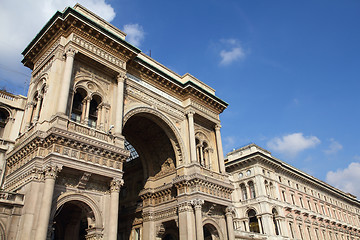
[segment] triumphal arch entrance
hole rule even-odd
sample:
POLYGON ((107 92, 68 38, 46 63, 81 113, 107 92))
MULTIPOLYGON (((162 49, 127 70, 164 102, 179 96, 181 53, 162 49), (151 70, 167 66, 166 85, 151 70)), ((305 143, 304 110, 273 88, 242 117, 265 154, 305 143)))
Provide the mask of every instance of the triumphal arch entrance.
POLYGON ((54 15, 24 51, 23 63, 33 71, 20 135, 13 150, 7 156, 5 190, 25 195, 25 200, 11 234, 18 239, 168 239, 234 239, 233 214, 230 196, 233 188, 225 171, 221 138, 219 115, 228 105, 216 95, 213 89, 189 74, 180 76, 154 60, 126 41, 126 34, 78 4, 54 15))

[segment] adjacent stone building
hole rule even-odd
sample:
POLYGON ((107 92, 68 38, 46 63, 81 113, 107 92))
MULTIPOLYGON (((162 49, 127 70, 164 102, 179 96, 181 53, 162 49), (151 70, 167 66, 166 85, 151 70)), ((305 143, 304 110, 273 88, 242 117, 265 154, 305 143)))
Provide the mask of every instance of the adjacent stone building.
POLYGON ((235 210, 234 222, 236 239, 296 239, 321 240, 332 239, 337 240, 360 239, 360 203, 355 196, 341 191, 311 176, 272 156, 270 152, 252 144, 226 154, 227 156, 226 169, 235 188, 232 196, 232 200, 235 210))
POLYGON ((126 34, 80 5, 56 12, 23 52, 23 64, 32 70, 28 97, 16 96, 0 91, 0 131, 2 142, 0 154, 1 174, 5 176, 0 194, 0 239, 89 239, 131 240, 162 239, 166 240, 179 239, 317 239, 359 239, 359 201, 352 197, 274 158, 266 151, 256 146, 249 146, 229 154, 225 165, 221 139, 219 114, 225 110, 228 104, 216 96, 213 89, 189 74, 180 76, 143 53, 125 40, 126 34), (316 209, 315 200, 320 208, 335 210, 334 215, 324 215, 316 209), (305 207, 307 199, 311 200, 312 210, 305 207))

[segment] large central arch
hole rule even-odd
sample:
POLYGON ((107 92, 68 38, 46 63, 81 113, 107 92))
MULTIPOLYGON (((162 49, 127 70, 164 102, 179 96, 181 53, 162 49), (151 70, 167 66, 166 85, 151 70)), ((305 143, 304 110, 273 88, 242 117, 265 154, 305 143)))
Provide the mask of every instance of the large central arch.
POLYGON ((169 119, 159 112, 153 109, 145 107, 140 107, 130 110, 124 117, 124 124, 122 133, 127 141, 127 148, 134 153, 123 165, 124 175, 123 174, 124 184, 120 193, 119 222, 119 235, 125 239, 137 234, 142 225, 142 205, 141 192, 143 189, 154 188, 170 180, 172 175, 175 177, 176 166, 183 164, 182 143, 179 132, 169 119), (166 181, 163 179, 166 175, 168 178, 166 181))

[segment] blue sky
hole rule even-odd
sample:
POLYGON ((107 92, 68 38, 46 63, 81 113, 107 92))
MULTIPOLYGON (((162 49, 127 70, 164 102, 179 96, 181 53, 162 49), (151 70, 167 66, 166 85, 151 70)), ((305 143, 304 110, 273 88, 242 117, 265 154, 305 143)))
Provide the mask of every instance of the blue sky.
MULTIPOLYGON (((85 0, 79 2, 127 33, 127 40, 138 47, 158 61, 181 75, 188 72, 215 89, 218 96, 230 104, 221 116, 224 153, 253 142, 271 151, 274 156, 293 165, 298 168, 344 190, 360 196, 360 187, 355 184, 360 181, 360 107, 359 84, 360 70, 360 1, 238 1, 232 0, 187 1, 85 0)), ((30 72, 19 63, 21 59, 20 53, 55 11, 75 4, 73 0, 59 1, 4 0, 0 4, 0 20, 4 35, 0 39, 0 86, 16 93, 25 94, 30 72)))

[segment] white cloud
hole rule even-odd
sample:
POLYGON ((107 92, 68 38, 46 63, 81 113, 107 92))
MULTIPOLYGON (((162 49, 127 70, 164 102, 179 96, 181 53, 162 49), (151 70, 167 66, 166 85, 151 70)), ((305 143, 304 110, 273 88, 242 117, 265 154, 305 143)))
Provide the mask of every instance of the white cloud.
POLYGON ((346 192, 348 192, 358 197, 360 196, 360 184, 359 186, 360 178, 360 163, 358 162, 351 162, 348 167, 344 169, 339 169, 335 172, 331 171, 328 172, 326 177, 326 181, 330 184, 346 192))
POLYGON ((267 147, 272 150, 277 152, 282 153, 288 156, 293 157, 297 155, 300 152, 310 148, 313 148, 321 142, 316 136, 303 136, 303 133, 295 133, 287 135, 281 137, 281 138, 277 137, 272 139, 268 142, 267 143, 267 147))
POLYGON ((242 59, 245 57, 245 52, 243 48, 241 46, 239 42, 235 39, 222 39, 221 42, 223 46, 221 47, 223 48, 220 52, 221 61, 220 62, 221 65, 228 65, 235 61, 242 59))
MULTIPOLYGON (((35 0, 5 0, 0 2, 0 26, 2 33, 0 39, 0 63, 2 66, 2 70, 6 69, 10 69, 13 71, 21 71, 25 74, 26 70, 21 63, 22 58, 21 53, 46 23, 55 13, 58 10, 62 11, 69 6, 73 7, 78 2, 101 17, 108 21, 114 20, 115 12, 111 5, 105 2, 105 0, 35 0)), ((15 77, 9 74, 9 78, 13 81, 24 82, 24 77, 15 77)), ((3 78, 8 78, 8 76, 4 76, 5 72, 1 72, 3 78)))
POLYGON ((236 141, 234 136, 227 136, 223 138, 224 148, 225 152, 223 153, 225 154, 230 151, 235 147, 236 147, 235 145, 236 141))
POLYGON ((145 33, 142 26, 138 24, 126 24, 128 25, 124 25, 124 29, 123 31, 127 34, 126 39, 128 42, 138 47, 140 46, 142 41, 143 41, 145 34, 145 33))
POLYGON ((331 142, 329 146, 326 150, 324 150, 325 153, 331 155, 329 154, 334 154, 343 149, 343 146, 338 142, 333 139, 330 139, 330 143, 331 142))

